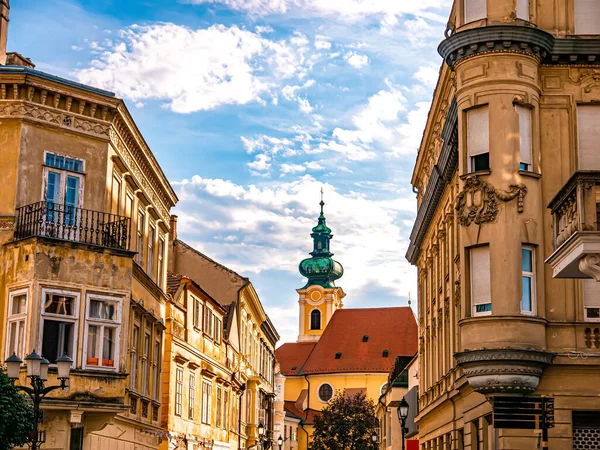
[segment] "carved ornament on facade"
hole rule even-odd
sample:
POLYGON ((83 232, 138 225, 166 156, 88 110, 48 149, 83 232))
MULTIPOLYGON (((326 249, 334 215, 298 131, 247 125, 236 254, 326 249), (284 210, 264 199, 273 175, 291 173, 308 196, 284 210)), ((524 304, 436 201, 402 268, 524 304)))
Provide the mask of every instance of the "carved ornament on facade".
POLYGON ((455 283, 454 296, 455 294, 455 306, 458 307, 460 306, 461 300, 461 287, 460 280, 456 280, 455 283))
POLYGON ((585 254, 579 261, 578 265, 581 272, 589 276, 598 282, 600 282, 600 254, 585 254))
POLYGON ((1 217, 0 215, 0 231, 14 230, 15 221, 14 216, 1 217))
POLYGON ((450 301, 449 297, 445 297, 444 302, 444 309, 445 319, 447 320, 449 319, 450 307, 450 301))
POLYGON ((498 200, 507 202, 517 198, 517 212, 522 213, 524 209, 524 198, 527 192, 526 185, 510 185, 508 191, 497 189, 490 184, 474 176, 470 176, 466 178, 462 191, 457 195, 457 203, 455 208, 458 214, 458 222, 464 226, 468 226, 472 223, 479 225, 488 222, 492 222, 497 218, 498 212, 498 200))

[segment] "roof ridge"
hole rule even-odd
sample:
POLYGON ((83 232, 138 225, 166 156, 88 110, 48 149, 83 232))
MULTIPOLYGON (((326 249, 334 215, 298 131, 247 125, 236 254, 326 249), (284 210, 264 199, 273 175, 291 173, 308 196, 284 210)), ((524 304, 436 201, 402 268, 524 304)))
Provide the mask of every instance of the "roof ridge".
POLYGON ((249 281, 249 278, 243 276, 226 266, 218 262, 180 239, 177 239, 176 242, 180 243, 186 247, 199 255, 205 259, 224 269, 245 281, 249 281))

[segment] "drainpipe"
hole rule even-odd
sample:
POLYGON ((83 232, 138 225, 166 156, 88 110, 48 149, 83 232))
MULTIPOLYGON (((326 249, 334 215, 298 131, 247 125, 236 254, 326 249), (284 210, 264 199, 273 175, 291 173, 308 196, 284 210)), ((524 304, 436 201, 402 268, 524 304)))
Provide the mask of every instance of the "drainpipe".
POLYGON ((243 394, 245 390, 246 386, 245 384, 242 384, 240 391, 241 391, 239 400, 238 419, 238 450, 241 449, 241 420, 242 406, 243 408, 242 402, 243 394))
POLYGON ((299 425, 302 430, 306 435, 307 450, 309 447, 309 436, 308 431, 304 428, 304 424, 308 418, 308 416, 310 408, 310 380, 309 380, 307 375, 303 375, 304 378, 307 383, 308 387, 307 403, 307 407, 305 415, 305 418, 301 420, 299 425))

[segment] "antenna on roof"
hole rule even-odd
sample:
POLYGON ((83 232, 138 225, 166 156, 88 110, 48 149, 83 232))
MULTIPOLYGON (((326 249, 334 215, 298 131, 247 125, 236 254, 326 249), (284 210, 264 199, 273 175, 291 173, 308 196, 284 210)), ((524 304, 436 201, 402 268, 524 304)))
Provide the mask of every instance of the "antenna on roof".
POLYGON ((408 296, 408 305, 410 308, 411 304, 411 295, 409 291, 408 296))

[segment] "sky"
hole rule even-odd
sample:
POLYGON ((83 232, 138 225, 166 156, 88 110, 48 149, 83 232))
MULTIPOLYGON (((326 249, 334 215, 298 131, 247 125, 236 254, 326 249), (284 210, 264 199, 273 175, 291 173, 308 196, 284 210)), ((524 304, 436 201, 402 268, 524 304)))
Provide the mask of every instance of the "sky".
POLYGON ((298 289, 305 283, 297 267, 313 248, 310 233, 318 216, 321 187, 324 191, 326 218, 334 234, 331 249, 346 271, 337 284, 346 291, 345 308, 403 306, 416 297, 416 270, 404 259, 416 210, 416 198, 409 183, 442 60, 436 52, 449 16, 450 0, 15 0, 11 2, 8 48, 31 58, 38 69, 114 92, 125 102, 181 201, 172 212, 179 216, 178 236, 212 258, 251 279, 283 342, 295 341, 298 333, 298 289))

